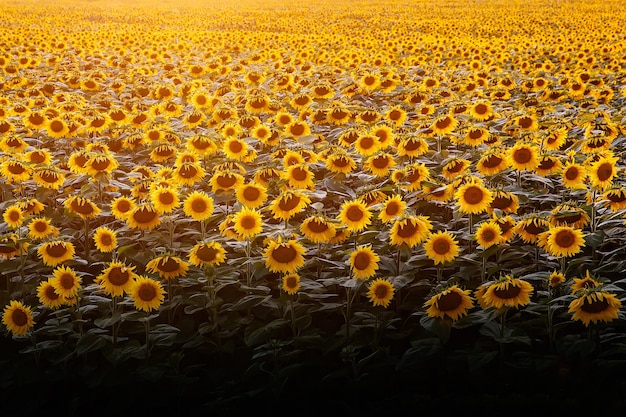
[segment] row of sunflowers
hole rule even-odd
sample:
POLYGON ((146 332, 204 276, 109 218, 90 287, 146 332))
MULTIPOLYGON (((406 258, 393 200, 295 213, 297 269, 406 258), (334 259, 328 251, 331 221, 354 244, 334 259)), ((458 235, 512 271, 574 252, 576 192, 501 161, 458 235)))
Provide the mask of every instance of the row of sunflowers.
POLYGON ((200 378, 227 392, 250 381, 271 386, 247 394, 283 396, 305 362, 317 363, 325 381, 360 380, 378 372, 434 372, 430 359, 464 350, 469 353, 461 365, 468 372, 528 364, 525 369, 572 376, 581 357, 591 364, 618 364, 625 337, 623 260, 626 198, 622 149, 626 133, 626 39, 618 21, 602 18, 608 8, 623 14, 620 2, 553 5, 537 0, 533 9, 510 1, 452 19, 465 6, 454 3, 372 4, 247 4, 164 5, 63 2, 23 15, 24 5, 3 5, 0 63, 0 282, 5 358, 0 382, 10 387, 26 367, 34 374, 21 382, 27 386, 48 368, 92 377, 99 372, 84 364, 91 361, 129 368, 134 378, 200 378), (214 371, 226 362, 240 371, 214 371), (321 17, 334 25, 318 25, 321 17))

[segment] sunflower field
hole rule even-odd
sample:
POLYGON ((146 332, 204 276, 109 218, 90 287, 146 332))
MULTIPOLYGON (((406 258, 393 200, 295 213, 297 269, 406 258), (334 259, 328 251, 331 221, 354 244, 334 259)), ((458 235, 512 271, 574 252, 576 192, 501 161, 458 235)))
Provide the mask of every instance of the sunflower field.
POLYGON ((175 415, 288 410, 305 416, 333 411, 365 414, 403 412, 448 416, 454 411, 499 415, 512 409, 611 412, 626 408, 626 159, 626 5, 620 0, 379 1, 151 1, 0 1, 0 297, 2 320, 0 367, 0 410, 11 412, 61 412, 71 415, 109 415, 123 411, 175 415))

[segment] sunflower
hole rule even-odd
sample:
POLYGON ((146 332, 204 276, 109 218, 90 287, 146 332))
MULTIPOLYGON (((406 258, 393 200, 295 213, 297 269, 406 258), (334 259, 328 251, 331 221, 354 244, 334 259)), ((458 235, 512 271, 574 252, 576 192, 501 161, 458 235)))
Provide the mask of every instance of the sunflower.
POLYGON ((359 199, 349 200, 342 203, 338 216, 339 221, 351 232, 357 232, 366 228, 371 222, 372 213, 364 202, 359 199))
POLYGON ((61 297, 68 298, 76 297, 81 288, 82 280, 78 275, 75 270, 69 267, 62 265, 54 269, 53 275, 49 280, 50 284, 54 287, 55 292, 61 297))
POLYGON ((287 220, 304 210, 311 202, 310 198, 302 191, 290 189, 282 190, 279 195, 271 201, 269 207, 275 219, 287 220))
POLYGON ((352 113, 341 103, 333 103, 328 110, 326 118, 326 121, 332 124, 339 126, 343 125, 349 122, 352 117, 352 113))
POLYGON ((573 282, 570 286, 570 293, 575 294, 579 291, 602 286, 603 282, 597 279, 589 273, 588 269, 583 278, 574 277, 573 282))
POLYGON ((466 315, 471 308, 475 306, 471 295, 471 290, 464 290, 460 288, 456 284, 442 289, 432 296, 424 303, 423 307, 428 309, 426 311, 429 317, 443 319, 447 316, 454 322, 466 315))
POLYGON ((367 158, 363 165, 366 169, 376 176, 381 177, 387 176, 392 168, 396 167, 396 164, 392 154, 384 152, 381 152, 370 156, 367 158))
POLYGON ((357 248, 350 254, 349 261, 350 268, 355 278, 362 279, 367 279, 375 275, 375 274, 378 269, 378 263, 380 259, 379 255, 372 249, 371 245, 364 245, 357 248))
POLYGON ((393 285, 390 281, 382 278, 376 278, 370 285, 367 294, 368 299, 372 302, 373 306, 382 306, 387 309, 394 295, 395 289, 393 285))
POLYGON ((340 173, 347 174, 351 172, 355 169, 357 165, 353 158, 348 154, 344 151, 335 151, 326 158, 325 163, 326 168, 330 171, 334 173, 340 173))
POLYGON ((234 190, 243 185, 244 181, 244 177, 240 174, 234 171, 230 170, 215 170, 211 178, 210 183, 213 192, 222 191, 229 191, 234 190))
POLYGON ((509 307, 518 308, 527 305, 530 301, 530 295, 533 291, 533 287, 529 282, 507 275, 501 275, 499 279, 488 285, 481 298, 485 307, 493 307, 498 308, 509 307))
POLYGON ((561 181, 564 186, 570 189, 584 189, 585 187, 584 183, 588 176, 586 168, 582 165, 576 162, 570 161, 564 165, 562 170, 561 177, 561 181))
POLYGON ((176 189, 171 187, 158 186, 152 190, 149 195, 150 200, 156 212, 159 214, 171 213, 173 211, 180 205, 179 195, 176 189))
POLYGON ((181 164, 176 166, 172 172, 172 177, 177 184, 191 186, 201 181, 205 177, 206 173, 204 169, 199 163, 193 162, 185 162, 181 164))
POLYGON ((508 165, 515 170, 520 171, 533 171, 539 164, 538 153, 536 146, 523 142, 519 142, 509 149, 507 156, 508 160, 508 165))
POLYGON ((165 292, 161 283, 148 277, 140 275, 135 280, 130 288, 130 296, 133 301, 135 308, 149 313, 153 310, 158 310, 164 300, 165 292))
POLYGON ((239 202, 246 207, 253 209, 257 208, 264 204, 264 203, 267 198, 267 190, 265 186, 252 182, 243 185, 236 190, 236 197, 239 202))
POLYGON ((170 279, 186 275, 190 264, 176 256, 162 255, 164 256, 159 256, 149 261, 146 265, 146 270, 153 273, 157 273, 162 278, 170 279))
POLYGON ((626 189, 621 187, 617 188, 612 188, 604 192, 603 198, 605 201, 604 205, 614 212, 622 209, 626 207, 626 189))
POLYGON ((116 219, 121 220, 126 220, 132 211, 136 206, 135 200, 131 198, 125 196, 121 196, 113 199, 110 204, 111 209, 111 213, 116 219))
POLYGON ((551 226, 569 226, 580 229, 585 227, 590 222, 590 218, 586 211, 583 208, 572 205, 566 203, 562 203, 553 208, 549 218, 551 226))
POLYGON ((147 230, 151 230, 161 224, 161 220, 157 211, 152 204, 146 203, 142 203, 135 206, 130 212, 126 220, 129 227, 133 229, 147 230))
POLYGON ((537 174, 543 176, 547 176, 560 171, 562 168, 562 162, 557 156, 544 154, 538 157, 539 162, 537 166, 534 171, 537 174))
POLYGON ((555 269, 549 276, 547 280, 548 282, 549 287, 554 288, 556 288, 566 281, 565 277, 562 273, 558 273, 555 269))
POLYGON ((24 221, 24 214, 22 210, 18 204, 12 204, 6 208, 3 214, 3 219, 10 228, 19 228, 24 221))
POLYGON ((481 145, 486 142, 490 135, 488 128, 476 127, 472 127, 467 130, 460 142, 468 146, 477 147, 481 145))
POLYGON ((380 143, 377 136, 365 132, 358 135, 357 139, 354 141, 353 146, 356 152, 360 155, 366 157, 370 156, 376 153, 381 147, 380 143))
POLYGON ((503 171, 508 168, 509 164, 508 162, 507 153, 503 150, 496 148, 483 154, 477 163, 477 169, 480 174, 485 175, 495 175, 503 171))
POLYGON ((546 242, 545 248, 550 255, 557 257, 563 257, 572 256, 580 252, 585 245, 584 236, 583 232, 579 229, 568 226, 555 226, 548 229, 544 238, 546 242))
POLYGON ((189 253, 189 262, 194 265, 200 267, 210 265, 218 265, 225 262, 225 250, 219 242, 213 241, 207 242, 197 242, 192 248, 189 253))
POLYGON ((280 237, 276 239, 269 239, 263 252, 266 266, 270 272, 279 272, 287 274, 294 273, 304 265, 305 261, 303 256, 307 249, 299 243, 296 239, 290 239, 284 242, 280 237))
POLYGON ((40 283, 37 287, 37 296, 40 303, 46 307, 54 310, 60 307, 65 304, 65 298, 56 293, 54 287, 49 280, 45 280, 40 283))
POLYGON ((469 109, 469 114, 475 119, 479 121, 483 121, 487 120, 493 116, 494 112, 491 103, 487 101, 478 101, 473 104, 469 109))
POLYGON ((35 168, 32 178, 34 179, 37 184, 45 188, 57 190, 65 183, 66 177, 59 169, 52 166, 46 166, 39 168, 35 168))
POLYGON ((105 294, 115 297, 130 293, 133 283, 138 276, 134 271, 136 266, 128 266, 124 263, 119 261, 114 261, 109 263, 107 267, 97 276, 95 282, 98 284, 105 294))
POLYGON ((67 137, 70 132, 70 129, 67 123, 62 119, 58 117, 50 118, 45 125, 45 129, 46 133, 49 137, 57 139, 67 137))
POLYGON ((16 160, 11 159, 7 159, 2 162, 0 166, 0 173, 6 178, 8 183, 22 183, 30 179, 31 173, 31 168, 23 162, 16 160))
POLYGON ((459 123, 453 116, 448 114, 439 117, 432 122, 431 128, 435 134, 441 135, 445 135, 450 133, 454 131, 459 123))
POLYGON ((104 253, 111 252, 116 248, 117 244, 117 235, 115 231, 105 226, 100 226, 95 230, 93 238, 96 247, 99 251, 104 253))
POLYGON ((38 255, 43 261, 45 265, 53 267, 65 261, 73 259, 75 252, 74 246, 71 242, 67 242, 60 240, 53 240, 42 244, 37 248, 38 255))
POLYGON ((219 150, 219 149, 215 142, 210 138, 205 136, 199 135, 195 135, 188 138, 185 145, 186 149, 197 154, 201 156, 208 156, 213 154, 219 150))
POLYGON ((479 246, 483 249, 486 249, 492 246, 503 242, 502 231, 498 223, 494 220, 489 220, 481 223, 477 228, 474 234, 474 238, 479 246))
POLYGON ((568 134, 567 127, 558 125, 555 128, 551 129, 547 135, 544 139, 543 144, 544 149, 551 151, 555 151, 559 150, 566 142, 568 134))
POLYGON ((591 186, 603 190, 610 187, 614 178, 618 173, 618 169, 615 167, 619 157, 601 157, 590 165, 588 169, 588 173, 591 186))
POLYGON ((424 248, 426 252, 426 256, 434 261, 435 264, 443 264, 447 262, 451 262, 459 255, 459 249, 458 242, 450 232, 446 231, 438 231, 438 232, 430 234, 424 243, 424 248))
POLYGON ((233 225, 234 231, 238 234, 240 239, 251 239, 261 232, 263 227, 263 221, 260 213, 256 210, 244 206, 233 216, 233 225))
POLYGON ((516 234, 526 243, 537 243, 541 234, 549 229, 550 225, 546 219, 534 215, 530 215, 517 222, 514 229, 516 234))
POLYGON ((3 313, 2 322, 14 336, 25 336, 34 325, 35 324, 31 308, 25 305, 21 301, 11 300, 9 305, 5 306, 3 313))
POLYGON ((397 127, 401 126, 404 124, 408 117, 406 110, 399 106, 393 106, 386 111, 384 115, 385 119, 389 121, 397 127))
POLYGON ((101 212, 101 210, 94 202, 87 198, 74 195, 67 198, 63 203, 65 207, 70 213, 75 214, 84 219, 92 219, 98 216, 101 212))
POLYGON ((537 119, 534 115, 522 115, 514 118, 513 123, 514 125, 524 131, 534 131, 538 130, 539 126, 537 119))
POLYGON ((402 216, 405 212, 407 207, 407 203, 403 200, 401 195, 397 194, 390 196, 383 202, 378 217, 381 221, 385 223, 389 223, 402 216))
POLYGON ((222 146, 222 151, 226 157, 232 159, 237 160, 241 160, 248 154, 249 150, 249 146, 247 142, 243 140, 236 137, 228 137, 224 142, 222 146))
POLYGON ((283 276, 282 279, 282 283, 281 287, 283 291, 290 295, 294 295, 298 292, 301 287, 301 280, 299 275, 295 273, 291 273, 283 276))
POLYGON ((299 229, 305 238, 314 243, 329 243, 336 234, 336 227, 324 217, 320 215, 312 215, 301 222, 299 229))
POLYGON ((37 217, 32 219, 28 224, 28 237, 31 239, 45 239, 49 237, 55 237, 60 233, 59 229, 52 224, 50 219, 43 217, 37 217))
POLYGON ((313 190, 315 187, 315 181, 314 174, 304 162, 300 164, 295 164, 287 166, 282 173, 282 177, 286 180, 289 186, 294 189, 304 189, 313 190))
POLYGON ((455 192, 454 197, 457 201, 459 209, 462 213, 479 214, 486 211, 489 207, 493 199, 493 193, 479 183, 469 181, 459 187, 455 192))
POLYGON ((419 216, 411 215, 407 216, 402 216, 396 219, 393 224, 390 233, 390 240, 391 244, 398 246, 405 244, 412 248, 426 240, 430 236, 433 226, 430 220, 427 216, 417 215, 419 216))
POLYGON ((214 209, 213 199, 204 192, 200 191, 192 191, 185 199, 183 203, 183 208, 185 215, 195 220, 200 221, 208 220, 212 216, 214 209))
POLYGON ((600 287, 596 287, 582 291, 576 295, 575 299, 571 301, 568 307, 568 312, 572 314, 572 319, 582 321, 588 327, 590 323, 605 322, 609 322, 618 318, 618 314, 622 306, 621 302, 616 295, 605 290, 600 287))
POLYGON ((470 165, 470 161, 466 159, 457 157, 444 164, 442 168, 442 175, 448 180, 452 180, 461 176, 465 174, 470 165))
POLYGON ((297 139, 303 136, 309 135, 311 132, 310 128, 307 122, 298 120, 295 120, 285 126, 285 132, 289 135, 296 139, 297 139))
POLYGON ((498 189, 493 192, 493 199, 489 206, 487 210, 488 213, 492 213, 496 209, 501 211, 506 214, 512 214, 517 213, 519 206, 519 198, 514 193, 498 189))

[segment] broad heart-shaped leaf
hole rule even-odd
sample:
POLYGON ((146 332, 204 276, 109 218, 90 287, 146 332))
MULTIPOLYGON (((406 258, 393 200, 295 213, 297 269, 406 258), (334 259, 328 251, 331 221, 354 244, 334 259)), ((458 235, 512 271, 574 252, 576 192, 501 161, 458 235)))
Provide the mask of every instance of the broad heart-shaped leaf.
POLYGON ((451 324, 443 319, 438 318, 434 318, 424 315, 420 320, 420 324, 427 330, 433 333, 438 336, 442 344, 445 344, 449 340, 451 332, 451 324))
POLYGON ((251 346, 257 346, 265 343, 272 333, 281 328, 288 325, 289 322, 284 319, 280 318, 274 320, 263 326, 251 332, 245 336, 245 341, 246 345, 251 346))
POLYGON ((236 303, 228 308, 228 310, 233 311, 237 311, 246 310, 250 308, 254 307, 267 301, 273 297, 270 295, 265 296, 252 294, 243 297, 236 303))
POLYGON ((102 328, 106 328, 111 326, 121 320, 121 314, 118 310, 110 317, 100 317, 94 320, 94 323, 97 327, 102 328))
POLYGON ((103 336, 92 333, 86 333, 82 336, 81 336, 76 345, 76 354, 79 356, 91 351, 99 350, 105 346, 106 340, 103 336))
POLYGON ((595 249, 599 247, 604 241, 605 234, 603 230, 597 230, 597 231, 587 234, 584 238, 586 246, 588 246, 595 249))

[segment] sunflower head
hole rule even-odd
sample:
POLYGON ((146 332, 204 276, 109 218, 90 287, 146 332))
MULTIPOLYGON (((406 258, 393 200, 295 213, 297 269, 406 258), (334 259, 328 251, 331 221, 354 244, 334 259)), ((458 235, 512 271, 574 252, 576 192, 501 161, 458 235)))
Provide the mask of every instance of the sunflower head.
POLYGON ((391 282, 382 278, 378 278, 373 280, 369 287, 367 294, 368 298, 373 305, 374 306, 381 306, 387 308, 391 302, 393 298, 395 292, 395 288, 391 282))
POLYGON ((443 288, 438 291, 425 302, 423 307, 427 309, 427 313, 429 317, 437 317, 443 319, 447 317, 453 321, 455 321, 465 316, 474 305, 473 299, 471 296, 471 290, 463 290, 455 284, 443 288))
POLYGON ((11 300, 9 304, 3 310, 2 322, 13 335, 18 336, 25 336, 35 324, 31 308, 20 301, 15 300, 11 300))
POLYGON ((616 295, 603 289, 603 286, 598 286, 585 289, 580 291, 575 294, 576 298, 569 303, 568 312, 572 314, 572 319, 582 321, 586 327, 591 323, 604 322, 610 322, 618 318, 618 314, 622 306, 621 302, 616 295))

